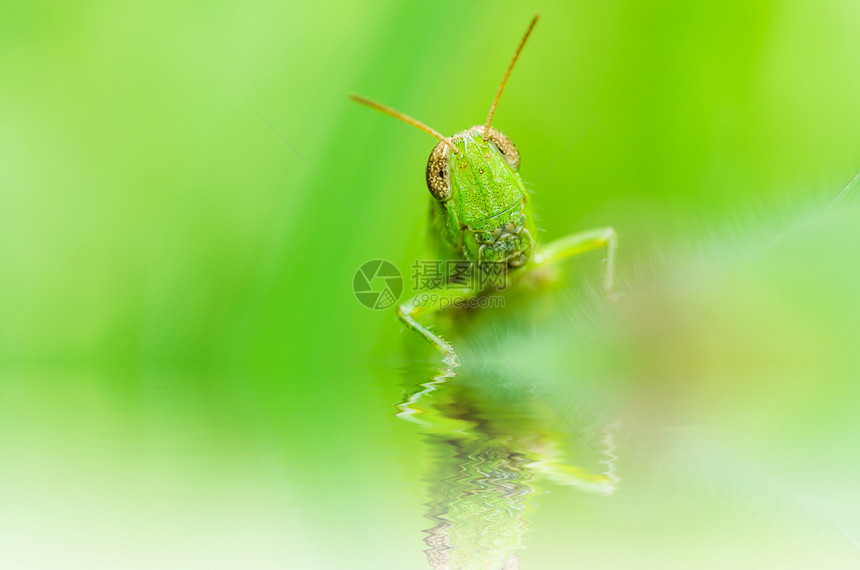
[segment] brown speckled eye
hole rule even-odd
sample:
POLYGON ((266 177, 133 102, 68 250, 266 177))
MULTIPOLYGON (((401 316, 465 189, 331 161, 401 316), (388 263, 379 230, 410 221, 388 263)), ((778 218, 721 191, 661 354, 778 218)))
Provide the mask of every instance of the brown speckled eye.
POLYGON ((487 139, 493 143, 502 154, 507 162, 514 171, 518 170, 520 163, 520 158, 516 147, 510 139, 500 131, 491 127, 488 134, 487 139))
POLYGON ((427 163, 426 176, 426 180, 429 191, 437 200, 444 201, 449 199, 451 195, 451 189, 449 177, 449 157, 450 147, 446 142, 441 142, 436 145, 431 153, 427 163))

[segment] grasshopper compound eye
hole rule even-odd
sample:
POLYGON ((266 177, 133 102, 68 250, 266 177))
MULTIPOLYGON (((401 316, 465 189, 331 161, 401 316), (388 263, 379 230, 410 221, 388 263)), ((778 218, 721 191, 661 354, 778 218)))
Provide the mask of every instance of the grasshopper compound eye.
POLYGON ((449 199, 451 195, 451 188, 449 174, 449 154, 451 150, 450 145, 443 141, 435 146, 428 159, 426 170, 426 180, 428 188, 432 196, 440 201, 445 201, 449 199))
POLYGON ((488 128, 486 139, 492 142, 501 153, 513 171, 517 171, 519 167, 520 161, 518 150, 512 141, 500 131, 494 128, 488 128))

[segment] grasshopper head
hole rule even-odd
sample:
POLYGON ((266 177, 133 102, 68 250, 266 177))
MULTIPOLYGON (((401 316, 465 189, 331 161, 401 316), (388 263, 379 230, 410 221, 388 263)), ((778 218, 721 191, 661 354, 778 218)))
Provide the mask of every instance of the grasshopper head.
POLYGON ((527 194, 518 175, 519 155, 515 146, 506 136, 491 125, 498 102, 514 66, 538 19, 535 15, 520 43, 498 89, 485 124, 473 127, 447 138, 432 128, 411 117, 384 105, 357 95, 350 96, 353 100, 403 121, 439 139, 428 160, 426 174, 427 185, 437 204, 434 210, 437 223, 443 231, 443 239, 451 249, 474 262, 505 262, 512 267, 524 264, 532 248, 534 228, 527 202, 527 194))
POLYGON ((516 147, 501 131, 481 125, 458 133, 447 139, 451 144, 440 142, 433 150, 428 160, 426 173, 428 189, 439 205, 436 213, 443 217, 449 242, 469 259, 480 262, 506 262, 511 266, 522 265, 531 249, 531 235, 527 226, 529 219, 526 210, 527 195, 517 172, 520 160, 516 147))
POLYGON ((500 131, 492 127, 487 130, 484 138, 484 126, 475 126, 470 129, 457 133, 445 141, 440 141, 434 148, 428 160, 426 174, 427 185, 430 192, 437 200, 446 201, 452 196, 450 168, 452 157, 457 162, 459 169, 466 169, 465 165, 471 161, 492 160, 489 154, 489 147, 494 147, 497 152, 501 154, 510 171, 515 172, 519 169, 520 158, 516 147, 510 139, 500 131), (456 148, 458 152, 452 152, 452 146, 456 148))

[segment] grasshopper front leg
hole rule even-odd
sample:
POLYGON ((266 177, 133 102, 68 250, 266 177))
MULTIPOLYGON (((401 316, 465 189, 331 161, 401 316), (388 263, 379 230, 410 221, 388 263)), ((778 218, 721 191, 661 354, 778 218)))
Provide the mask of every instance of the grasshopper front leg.
POLYGON ((570 235, 559 239, 539 248, 533 260, 534 267, 538 267, 551 264, 561 260, 603 247, 607 248, 606 269, 603 285, 606 296, 616 302, 620 296, 614 291, 615 269, 615 260, 617 249, 617 234, 611 226, 570 235))
POLYGON ((409 300, 399 305, 396 310, 398 318, 410 329, 416 331, 437 348, 446 354, 446 360, 451 364, 460 364, 452 345, 440 336, 435 334, 416 320, 421 317, 463 303, 481 293, 478 289, 466 287, 455 290, 444 287, 439 287, 418 294, 409 300))

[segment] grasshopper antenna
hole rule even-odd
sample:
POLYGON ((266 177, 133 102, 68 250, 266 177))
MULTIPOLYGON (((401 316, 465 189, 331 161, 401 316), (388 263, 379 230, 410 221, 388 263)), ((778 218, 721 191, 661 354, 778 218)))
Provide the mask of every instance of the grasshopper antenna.
POLYGON ((437 131, 417 120, 400 112, 379 103, 355 94, 351 94, 350 99, 356 102, 364 105, 400 120, 421 130, 433 136, 450 147, 456 155, 459 151, 451 142, 437 131))
POLYGON ((526 42, 534 28, 539 18, 539 14, 536 14, 531 21, 512 59, 503 78, 492 104, 488 117, 484 126, 484 137, 485 141, 489 135, 489 129, 499 100, 511 73, 521 53, 526 42))

